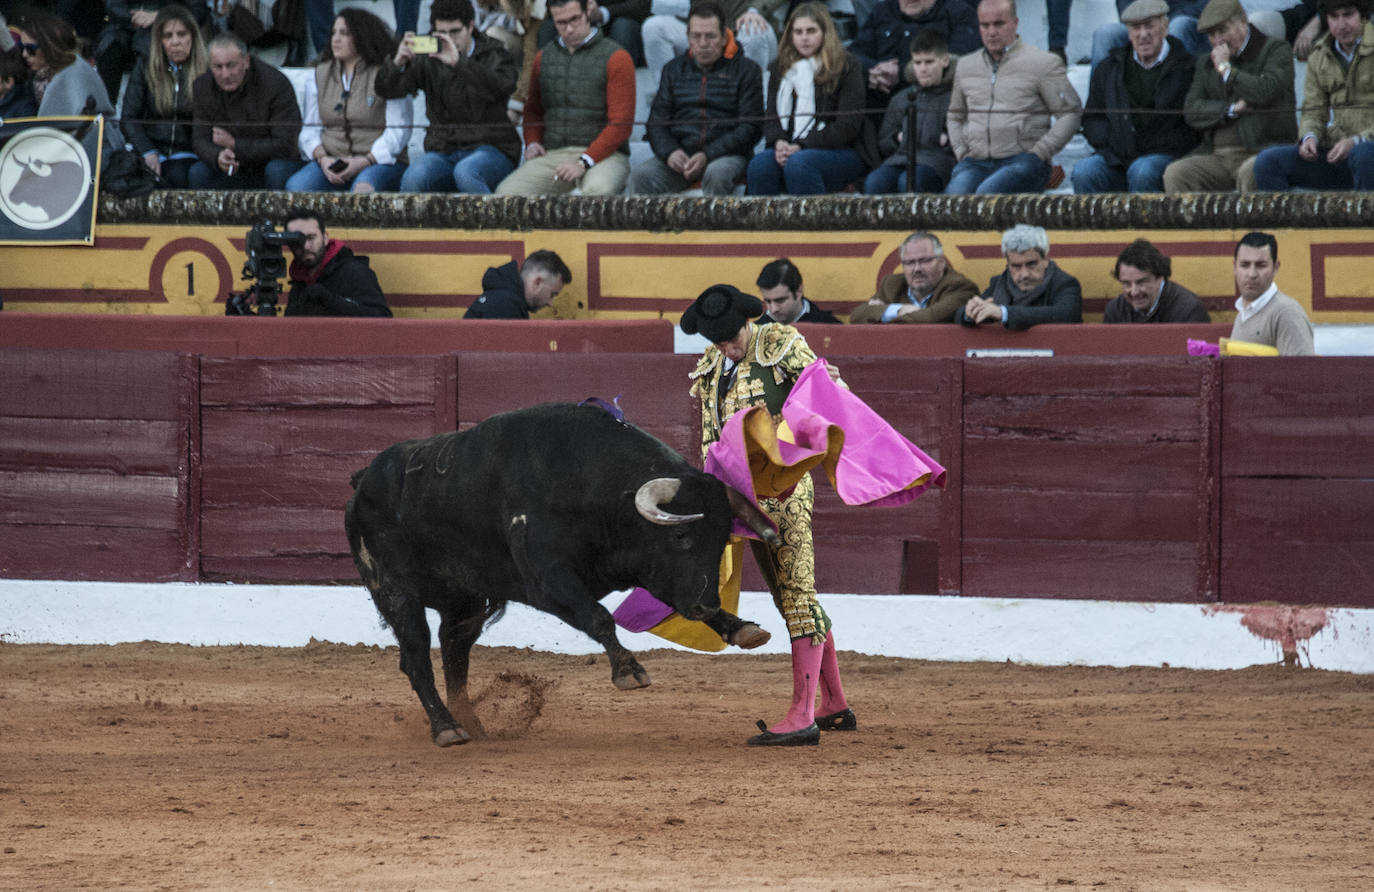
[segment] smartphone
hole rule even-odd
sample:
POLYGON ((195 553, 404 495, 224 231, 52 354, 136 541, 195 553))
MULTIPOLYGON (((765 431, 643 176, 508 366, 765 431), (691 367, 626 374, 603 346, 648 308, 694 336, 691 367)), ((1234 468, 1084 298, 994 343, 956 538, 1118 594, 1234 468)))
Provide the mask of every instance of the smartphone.
POLYGON ((330 172, 340 173, 347 169, 348 165, 347 161, 343 159, 336 159, 329 167, 330 172))
POLYGON ((422 36, 415 36, 410 38, 410 43, 412 51, 418 55, 438 53, 439 49, 438 37, 431 35, 426 35, 422 36))

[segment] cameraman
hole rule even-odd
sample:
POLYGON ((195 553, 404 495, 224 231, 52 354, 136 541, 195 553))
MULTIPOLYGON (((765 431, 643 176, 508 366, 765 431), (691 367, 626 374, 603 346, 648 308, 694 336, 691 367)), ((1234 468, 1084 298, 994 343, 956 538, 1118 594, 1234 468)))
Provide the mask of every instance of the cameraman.
POLYGON ((328 238, 324 222, 320 213, 302 208, 292 208, 284 226, 286 231, 301 233, 305 238, 303 244, 290 246, 294 259, 289 269, 291 284, 284 316, 392 317, 376 277, 370 268, 366 257, 356 255, 341 241, 328 238))

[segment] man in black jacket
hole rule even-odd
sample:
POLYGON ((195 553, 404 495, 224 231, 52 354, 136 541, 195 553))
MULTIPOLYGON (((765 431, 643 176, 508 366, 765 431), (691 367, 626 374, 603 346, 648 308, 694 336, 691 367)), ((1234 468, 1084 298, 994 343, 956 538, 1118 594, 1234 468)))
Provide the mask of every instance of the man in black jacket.
POLYGON ((1071 173, 1075 193, 1134 192, 1163 192, 1163 169, 1198 145, 1198 134, 1183 118, 1184 103, 1195 72, 1196 62, 1177 39, 1168 35, 1169 9, 1166 0, 1134 0, 1120 15, 1128 31, 1129 45, 1114 49, 1093 71, 1082 121, 1083 134, 1096 153, 1078 162, 1071 173))
POLYGON ((291 284, 284 316, 327 316, 392 317, 375 274, 370 268, 366 257, 356 255, 342 242, 328 237, 323 219, 317 212, 295 207, 290 211, 284 229, 305 235, 302 245, 291 247, 294 258, 288 272, 291 284))
POLYGON ((1122 294, 1110 301, 1105 308, 1104 323, 1210 323, 1209 313, 1195 293, 1170 279, 1172 269, 1170 259, 1146 239, 1137 239, 1121 252, 1112 273, 1122 286, 1122 294))
POLYGON ((687 30, 690 49, 664 66, 646 127, 646 137, 655 155, 633 170, 629 183, 634 194, 661 194, 681 191, 699 181, 704 195, 732 195, 760 137, 763 112, 762 75, 758 65, 746 57, 726 29, 724 8, 709 0, 695 5, 689 13, 687 30))
POLYGON ((1047 234, 1042 227, 1018 224, 1002 234, 1001 249, 1008 264, 1004 273, 993 278, 982 296, 975 296, 955 313, 955 322, 970 327, 986 324, 1001 324, 1010 331, 1025 330, 1035 325, 1047 323, 1076 324, 1082 321, 1082 303, 1081 286, 1077 279, 1060 269, 1049 257, 1050 248, 1047 234))
POLYGON ((839 324, 840 320, 831 312, 821 308, 804 296, 802 276, 798 268, 788 258, 780 258, 765 265, 756 280, 766 311, 757 321, 761 324, 772 322, 791 325, 798 322, 813 323, 839 324))
POLYGON ((571 273, 565 262, 554 251, 540 250, 532 253, 519 267, 512 261, 499 267, 488 268, 482 279, 483 292, 467 310, 464 319, 528 319, 532 310, 537 310, 549 305, 571 279, 571 273))

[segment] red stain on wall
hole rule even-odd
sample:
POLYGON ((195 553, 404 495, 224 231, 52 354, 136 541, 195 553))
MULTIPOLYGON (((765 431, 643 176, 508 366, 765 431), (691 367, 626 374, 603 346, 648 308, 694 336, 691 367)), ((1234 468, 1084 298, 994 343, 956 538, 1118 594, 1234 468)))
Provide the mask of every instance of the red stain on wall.
POLYGON ((1299 648, 1307 655, 1307 664, 1311 665, 1310 654, 1307 654, 1307 643, 1331 621, 1330 610, 1326 608, 1312 607, 1221 605, 1204 609, 1208 613, 1231 612, 1241 614, 1241 625, 1257 637, 1277 642, 1282 650, 1285 665, 1294 666, 1300 665, 1299 648))

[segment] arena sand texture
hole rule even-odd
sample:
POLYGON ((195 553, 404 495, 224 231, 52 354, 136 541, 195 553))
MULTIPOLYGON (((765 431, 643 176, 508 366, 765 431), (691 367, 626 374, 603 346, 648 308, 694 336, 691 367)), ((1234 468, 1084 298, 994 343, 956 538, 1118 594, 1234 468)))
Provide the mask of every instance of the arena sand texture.
POLYGON ((616 692, 604 658, 478 647, 472 686, 492 738, 444 751, 430 744, 427 724, 391 649, 314 643, 303 648, 199 647, 146 643, 111 646, 0 645, 0 888, 22 890, 93 888, 168 889, 1012 889, 1349 890, 1374 888, 1374 677, 1269 666, 1224 672, 940 663, 840 654, 860 731, 827 734, 819 747, 778 750, 745 747, 755 717, 779 718, 791 685, 785 656, 707 656, 664 650, 641 655, 655 683, 644 691, 616 692))

